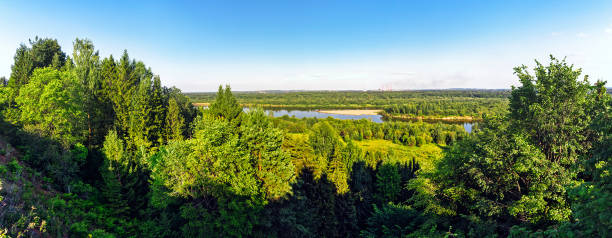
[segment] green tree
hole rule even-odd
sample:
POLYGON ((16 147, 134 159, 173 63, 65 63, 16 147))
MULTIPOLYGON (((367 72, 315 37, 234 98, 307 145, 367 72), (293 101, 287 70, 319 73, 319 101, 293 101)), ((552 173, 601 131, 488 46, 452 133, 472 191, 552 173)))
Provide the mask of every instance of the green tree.
POLYGON ((596 98, 599 105, 595 107, 599 113, 595 118, 591 127, 602 137, 594 144, 591 158, 583 162, 586 168, 585 172, 591 179, 570 191, 569 196, 574 200, 572 207, 574 220, 561 226, 559 229, 553 229, 548 231, 558 235, 571 234, 582 237, 607 237, 612 235, 612 212, 609 210, 612 205, 612 118, 612 101, 609 94, 606 94, 605 82, 599 82, 597 86, 599 90, 596 98))
POLYGON ((151 89, 151 79, 146 78, 141 81, 136 90, 132 95, 128 109, 128 125, 127 130, 130 140, 126 143, 131 150, 141 147, 148 148, 154 145, 152 140, 151 142, 151 129, 152 117, 151 119, 152 110, 150 101, 151 89))
POLYGON ((361 232, 361 237, 444 237, 438 233, 434 230, 428 229, 427 222, 428 217, 415 210, 403 205, 386 204, 379 208, 375 205, 373 213, 367 220, 367 224, 361 232))
POLYGON ((102 192, 111 210, 114 215, 127 215, 129 208, 125 196, 122 192, 122 176, 124 176, 124 168, 128 166, 129 162, 127 159, 128 155, 124 148, 123 142, 117 135, 116 131, 110 131, 104 143, 103 150, 106 160, 100 171, 104 182, 102 192))
POLYGON ((6 85, 8 85, 8 82, 5 77, 1 77, 3 78, 0 78, 0 118, 2 115, 2 113, 8 106, 9 101, 10 97, 10 88, 6 85))
POLYGON ((309 142, 313 149, 316 155, 320 156, 329 161, 335 153, 338 148, 340 144, 340 138, 335 129, 327 122, 325 121, 314 124, 309 134, 309 142))
POLYGON ((432 175, 411 182, 411 186, 420 183, 421 188, 413 200, 420 204, 430 203, 426 208, 439 214, 449 214, 482 221, 495 221, 499 233, 506 234, 513 225, 526 225, 537 229, 569 220, 571 215, 570 202, 567 198, 566 188, 576 185, 577 172, 580 167, 576 162, 582 156, 587 154, 591 144, 597 139, 590 125, 593 119, 599 112, 594 110, 599 92, 585 80, 578 80, 581 71, 551 57, 551 64, 547 66, 537 63, 535 77, 526 72, 526 67, 522 66, 515 69, 522 85, 512 90, 510 102, 510 113, 503 117, 485 119, 473 136, 455 145, 439 164, 438 171, 432 175), (431 179, 433 185, 427 183, 427 178, 431 179))
POLYGON ((58 70, 62 67, 66 60, 66 56, 55 39, 41 38, 36 37, 35 39, 29 41, 31 47, 27 47, 24 43, 18 48, 14 58, 15 62, 13 66, 10 80, 13 84, 12 85, 15 89, 19 89, 21 85, 28 83, 29 77, 35 68, 42 68, 51 66, 58 70))
POLYGON ((150 109, 149 121, 150 141, 153 141, 154 146, 158 146, 163 143, 164 139, 164 127, 166 116, 168 109, 169 105, 169 101, 168 96, 164 87, 162 87, 160 77, 154 75, 149 98, 150 109))
POLYGON ((277 199, 289 192, 291 188, 289 182, 294 179, 294 166, 291 162, 289 155, 282 148, 284 136, 281 130, 274 127, 270 119, 262 109, 256 109, 245 114, 241 128, 242 135, 241 142, 250 153, 251 159, 257 167, 256 175, 265 193, 265 198, 277 199))
POLYGON ((182 140, 184 132, 185 124, 185 120, 180 110, 178 103, 174 97, 170 97, 168 103, 168 111, 166 115, 165 121, 166 129, 165 131, 166 141, 173 140, 182 140))
POLYGON ((9 82, 9 85, 16 91, 23 85, 29 81, 29 77, 33 70, 34 64, 30 50, 26 45, 22 44, 16 51, 14 58, 14 63, 11 67, 11 74, 9 82))
POLYGON ((123 140, 119 138, 116 132, 111 130, 104 141, 103 150, 105 157, 105 161, 100 170, 104 184, 101 190, 112 215, 128 218, 131 217, 137 217, 147 204, 149 187, 148 180, 148 174, 140 162, 142 159, 132 153, 125 148, 123 140))
POLYGON ((567 168, 574 164, 580 155, 588 151, 593 140, 592 136, 593 132, 589 127, 594 116, 592 109, 594 101, 591 95, 596 93, 596 88, 590 85, 585 74, 582 80, 578 80, 583 71, 567 64, 564 60, 560 61, 551 56, 549 65, 545 66, 536 60, 535 75, 531 75, 525 66, 515 68, 515 74, 519 77, 521 86, 513 87, 510 99, 510 117, 514 127, 528 135, 532 143, 540 148, 548 160, 558 163, 567 168))
MULTIPOLYGON (((157 191, 171 196, 197 200, 213 198, 215 205, 206 207, 207 211, 217 216, 213 226, 218 235, 234 236, 249 235, 258 221, 257 215, 269 199, 277 199, 290 192, 290 183, 294 177, 294 168, 287 153, 282 151, 283 133, 279 130, 274 128, 269 118, 260 110, 254 110, 242 116, 240 127, 236 128, 234 122, 215 115, 205 115, 196 122, 193 138, 184 141, 174 140, 161 149, 160 156, 151 161, 153 179, 157 191)), ((221 110, 220 115, 230 115, 221 110)))
POLYGON ((210 104, 209 113, 215 117, 219 117, 229 121, 233 121, 234 125, 238 125, 240 120, 239 118, 243 110, 232 93, 229 85, 226 85, 225 89, 220 85, 214 102, 210 104))
POLYGON ((37 133, 43 136, 48 136, 58 140, 66 147, 84 140, 84 130, 85 115, 83 112, 82 96, 83 94, 81 86, 77 79, 75 72, 60 72, 52 68, 44 68, 35 70, 29 82, 20 89, 19 96, 15 99, 21 111, 19 121, 24 124, 26 129, 37 133))
POLYGON ((87 122, 87 139, 89 147, 95 147, 100 146, 103 142, 108 130, 111 128, 113 120, 112 104, 104 94, 101 72, 101 65, 99 53, 95 48, 93 44, 90 40, 77 38, 73 44, 73 54, 72 60, 74 63, 74 71, 76 72, 79 82, 83 85, 84 93, 82 102, 87 122))
POLYGON ((376 178, 376 187, 378 199, 381 203, 390 202, 395 201, 397 197, 400 193, 402 188, 401 177, 398 168, 396 164, 385 163, 377 167, 376 178))

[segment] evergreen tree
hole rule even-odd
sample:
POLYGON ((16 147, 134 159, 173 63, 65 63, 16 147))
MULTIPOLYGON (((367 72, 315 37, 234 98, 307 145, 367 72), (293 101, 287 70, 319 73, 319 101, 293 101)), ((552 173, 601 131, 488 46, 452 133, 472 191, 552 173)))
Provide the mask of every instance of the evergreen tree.
POLYGON ((123 141, 120 139, 115 131, 109 131, 103 146, 103 151, 106 159, 100 172, 102 176, 104 183, 102 190, 103 195, 106 200, 109 207, 114 215, 118 215, 127 216, 129 208, 125 196, 122 192, 122 179, 125 174, 125 168, 128 167, 129 162, 127 158, 128 156, 125 150, 123 141))
POLYGON ((184 132, 185 124, 185 120, 180 110, 178 103, 174 97, 170 97, 168 103, 168 111, 166 115, 165 121, 166 129, 165 131, 166 141, 175 140, 182 140, 184 132))
POLYGON ((130 217, 137 217, 147 205, 149 187, 148 184, 148 173, 140 163, 142 154, 132 153, 125 148, 124 143, 118 136, 116 132, 111 130, 107 136, 102 149, 106 159, 100 171, 104 182, 102 193, 112 213, 117 216, 130 217))
POLYGON ((246 150, 250 152, 251 159, 256 166, 256 177, 262 182, 261 186, 265 193, 265 197, 269 199, 277 199, 291 191, 289 182, 294 179, 294 167, 288 154, 282 150, 282 144, 284 137, 281 130, 274 128, 270 118, 264 114, 263 110, 259 109, 254 110, 245 114, 243 120, 241 127, 242 136, 241 141, 246 150))
POLYGON ((127 113, 128 113, 129 126, 127 131, 130 139, 127 143, 128 147, 131 150, 142 147, 147 148, 151 147, 153 145, 153 141, 151 141, 151 131, 152 127, 150 126, 153 118, 151 118, 152 111, 151 104, 151 83, 150 79, 146 78, 141 81, 136 90, 132 95, 127 113))
POLYGON ((397 165, 388 163, 385 163, 377 167, 376 178, 376 188, 378 200, 384 203, 384 201, 396 201, 397 196, 401 193, 401 177, 399 173, 397 165))
POLYGON ((219 117, 229 121, 232 121, 234 125, 239 125, 239 118, 243 110, 232 93, 229 85, 226 85, 225 89, 220 85, 214 102, 210 105, 209 110, 210 114, 215 117, 219 117))
POLYGON ((29 77, 34 67, 34 64, 30 50, 26 45, 22 44, 16 51, 14 58, 14 63, 11 68, 11 74, 9 84, 13 90, 18 91, 18 89, 29 81, 29 77))
MULTIPOLYGON (((194 138, 183 141, 171 141, 166 147, 162 148, 161 155, 158 159, 151 161, 154 183, 168 189, 156 189, 160 192, 166 192, 167 195, 197 200, 213 197, 216 205, 207 208, 208 212, 218 215, 214 227, 216 234, 227 236, 243 236, 252 234, 252 230, 258 222, 257 215, 268 200, 280 198, 290 191, 290 182, 294 176, 294 170, 289 157, 282 149, 283 133, 279 130, 274 128, 269 118, 260 110, 254 110, 242 116, 240 127, 236 128, 234 122, 226 119, 231 117, 219 117, 215 115, 231 115, 224 111, 216 111, 220 114, 206 115, 198 120, 194 128, 194 138)), ((235 101, 222 96, 216 98, 231 101, 235 101)), ((224 96, 232 95, 223 92, 224 96)), ((235 106, 227 109, 234 110, 235 106)))
POLYGON ((150 117, 148 126, 150 131, 150 140, 154 146, 158 146, 163 143, 164 139, 163 135, 164 135, 165 120, 169 104, 168 101, 168 97, 164 89, 161 85, 161 82, 159 76, 154 76, 152 85, 151 94, 149 97, 149 101, 151 109, 149 117, 150 117))
POLYGON ((326 160, 330 160, 338 148, 340 143, 340 139, 335 129, 327 122, 321 122, 314 125, 309 135, 309 142, 313 149, 316 155, 323 157, 326 160))

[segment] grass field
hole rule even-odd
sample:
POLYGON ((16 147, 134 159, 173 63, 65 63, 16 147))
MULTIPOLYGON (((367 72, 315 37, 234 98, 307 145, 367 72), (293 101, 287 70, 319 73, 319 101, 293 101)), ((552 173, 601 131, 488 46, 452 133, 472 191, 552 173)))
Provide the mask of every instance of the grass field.
POLYGON ((390 162, 397 162, 404 163, 410 161, 414 158, 420 165, 423 170, 430 170, 434 168, 435 161, 441 157, 443 152, 442 148, 436 144, 426 144, 419 147, 415 146, 407 146, 396 144, 390 141, 377 139, 378 140, 371 140, 355 141, 356 144, 360 146, 366 152, 379 152, 383 154, 389 154, 393 161, 387 161, 390 162))

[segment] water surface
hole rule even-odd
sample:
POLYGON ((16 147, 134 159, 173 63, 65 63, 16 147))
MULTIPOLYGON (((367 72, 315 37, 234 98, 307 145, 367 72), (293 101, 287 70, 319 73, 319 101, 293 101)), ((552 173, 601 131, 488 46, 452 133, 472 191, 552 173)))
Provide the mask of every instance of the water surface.
POLYGON ((331 117, 337 119, 351 120, 355 120, 366 119, 378 123, 382 123, 383 121, 381 115, 350 115, 327 113, 323 113, 316 111, 294 110, 289 111, 287 110, 265 110, 267 114, 270 114, 275 117, 281 117, 287 115, 290 117, 294 116, 297 118, 324 118, 331 117))
MULTIPOLYGON (((355 120, 366 119, 376 123, 380 123, 384 122, 382 115, 346 115, 342 114, 322 113, 317 111, 297 110, 265 110, 266 113, 275 117, 281 117, 286 115, 290 117, 303 118, 318 118, 323 119, 329 117, 337 119, 350 120, 355 120)), ((468 122, 463 122, 457 123, 442 121, 435 121, 438 122, 453 124, 462 124, 465 130, 469 133, 471 133, 474 123, 468 122)), ((430 123, 435 123, 434 121, 430 123)))

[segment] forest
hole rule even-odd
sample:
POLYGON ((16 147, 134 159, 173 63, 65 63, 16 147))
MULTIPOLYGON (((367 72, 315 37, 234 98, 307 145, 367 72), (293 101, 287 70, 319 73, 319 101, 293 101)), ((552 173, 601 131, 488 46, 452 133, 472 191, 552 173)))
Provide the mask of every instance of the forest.
POLYGON ((178 88, 165 86, 152 69, 124 52, 120 57, 101 56, 90 39, 75 39, 72 55, 66 54, 55 39, 38 37, 16 48, 10 77, 0 79, 0 237, 610 237, 612 231, 612 102, 604 81, 590 82, 580 68, 551 56, 548 62, 536 62, 536 67, 518 66, 513 70, 519 85, 508 90, 433 90, 386 92, 370 91, 233 93, 229 85, 219 87, 216 93, 182 93, 178 88), (479 118, 478 124, 470 134, 461 125, 403 121, 376 123, 366 120, 349 120, 284 117, 270 117, 263 108, 328 109, 380 109, 390 116, 467 116, 479 118), (208 103, 206 108, 194 106, 195 102, 208 103))
MULTIPOLYGON (((246 106, 259 106, 265 109, 291 109, 298 110, 321 109, 386 109, 386 107, 393 105, 401 105, 409 103, 429 103, 430 101, 471 102, 478 104, 481 102, 493 103, 502 103, 506 101, 510 91, 506 90, 476 89, 450 89, 446 90, 417 90, 395 91, 269 91, 247 92, 233 92, 239 104, 246 106)), ((208 104, 215 100, 215 93, 184 93, 195 103, 201 103, 208 104)))

